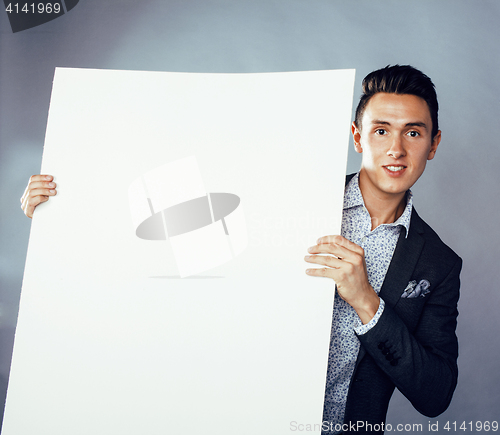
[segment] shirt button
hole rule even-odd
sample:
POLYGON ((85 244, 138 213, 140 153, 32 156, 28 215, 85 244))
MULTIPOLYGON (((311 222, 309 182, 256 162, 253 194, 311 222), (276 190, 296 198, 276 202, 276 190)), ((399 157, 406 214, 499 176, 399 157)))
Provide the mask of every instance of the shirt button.
POLYGON ((367 238, 368 237, 364 236, 361 241, 363 243, 365 243, 367 238))

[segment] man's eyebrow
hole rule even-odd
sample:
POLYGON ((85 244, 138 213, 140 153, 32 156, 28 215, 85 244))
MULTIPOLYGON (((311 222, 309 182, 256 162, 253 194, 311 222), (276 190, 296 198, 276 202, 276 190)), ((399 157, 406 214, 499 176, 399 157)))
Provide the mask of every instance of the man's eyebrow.
POLYGON ((376 125, 392 125, 389 122, 380 120, 373 120, 372 119, 371 124, 376 125))
MULTIPOLYGON (((410 122, 405 124, 405 127, 421 127, 426 129, 428 128, 426 124, 423 122, 417 121, 415 122, 410 122)), ((391 123, 387 121, 379 120, 372 120, 371 123, 373 125, 391 125, 391 123)))
POLYGON ((422 127, 426 129, 427 129, 427 125, 423 122, 411 122, 404 125, 407 127, 415 126, 416 127, 422 127))

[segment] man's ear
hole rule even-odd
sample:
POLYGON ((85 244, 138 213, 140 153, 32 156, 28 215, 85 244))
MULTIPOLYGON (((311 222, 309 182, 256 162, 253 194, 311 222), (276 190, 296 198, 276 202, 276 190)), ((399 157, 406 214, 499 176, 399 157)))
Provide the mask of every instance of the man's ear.
POLYGON ((352 135, 353 137, 355 150, 358 154, 363 152, 362 147, 360 142, 361 138, 361 132, 353 121, 351 128, 352 135))
POLYGON ((435 155, 439 144, 441 140, 441 132, 439 129, 437 133, 434 137, 432 141, 430 150, 428 155, 427 160, 431 160, 433 159, 435 155))

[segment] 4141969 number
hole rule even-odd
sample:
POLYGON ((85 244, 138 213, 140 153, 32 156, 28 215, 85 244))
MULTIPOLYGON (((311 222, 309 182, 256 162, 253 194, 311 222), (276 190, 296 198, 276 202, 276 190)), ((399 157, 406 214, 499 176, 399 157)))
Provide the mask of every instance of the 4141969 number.
POLYGON ((482 422, 482 421, 471 422, 473 421, 465 422, 458 422, 454 421, 454 422, 447 421, 443 428, 444 430, 449 431, 475 431, 479 432, 486 431, 484 432, 493 431, 498 431, 498 421, 491 421, 493 422, 486 421, 482 422))
POLYGON ((11 13, 34 13, 53 13, 57 14, 61 12, 61 3, 33 3, 29 4, 27 3, 23 4, 15 3, 9 3, 6 8, 6 12, 11 13))

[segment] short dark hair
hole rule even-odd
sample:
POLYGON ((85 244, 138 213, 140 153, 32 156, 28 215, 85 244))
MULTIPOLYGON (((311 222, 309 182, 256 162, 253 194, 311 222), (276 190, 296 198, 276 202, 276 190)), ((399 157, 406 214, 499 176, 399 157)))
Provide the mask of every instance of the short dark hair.
POLYGON ((369 101, 375 94, 381 92, 399 94, 408 94, 417 96, 425 100, 429 109, 432 122, 432 137, 434 138, 438 131, 438 104, 437 97, 434 85, 430 78, 419 70, 409 65, 389 65, 384 68, 372 72, 365 77, 362 84, 362 94, 356 110, 355 119, 356 128, 361 129, 361 122, 364 112, 369 101))

